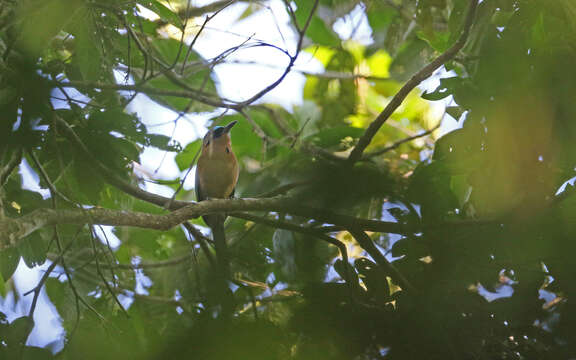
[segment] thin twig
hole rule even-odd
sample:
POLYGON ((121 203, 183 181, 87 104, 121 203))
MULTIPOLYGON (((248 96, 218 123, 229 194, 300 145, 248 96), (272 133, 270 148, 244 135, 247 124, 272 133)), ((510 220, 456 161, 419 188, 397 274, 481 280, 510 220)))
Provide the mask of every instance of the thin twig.
POLYGON ((441 123, 439 122, 437 125, 430 129, 423 132, 400 140, 396 142, 391 145, 378 150, 373 151, 369 153, 364 154, 362 158, 363 160, 371 158, 376 156, 381 155, 397 148, 403 144, 422 137, 426 136, 430 134, 439 128, 441 123))
POLYGON ((60 192, 54 185, 50 179, 48 175, 33 151, 27 150, 28 154, 33 161, 34 164, 38 170, 41 176, 44 181, 48 186, 52 196, 56 195, 65 201, 71 204, 77 204, 72 201, 60 192))
POLYGON ((24 293, 23 296, 27 296, 31 293, 34 293, 34 295, 31 306, 29 312, 28 317, 32 318, 36 307, 38 298, 40 294, 40 292, 48 278, 52 272, 58 264, 64 255, 67 250, 71 247, 73 241, 71 241, 63 252, 59 255, 57 259, 53 261, 44 273, 39 282, 34 288, 24 293))
POLYGON ((204 104, 216 107, 235 109, 241 108, 241 106, 232 102, 225 102, 213 99, 217 95, 210 94, 195 90, 175 90, 163 89, 142 85, 130 85, 94 82, 74 81, 72 80, 67 82, 58 82, 54 84, 64 87, 68 87, 80 89, 84 88, 88 88, 106 90, 133 91, 149 95, 166 96, 185 98, 196 100, 204 104))
POLYGON ((291 70, 302 49, 304 37, 319 4, 319 0, 315 0, 311 10, 302 29, 298 31, 299 37, 297 44, 296 50, 294 55, 290 56, 290 61, 282 74, 278 79, 268 86, 250 98, 238 104, 242 107, 248 106, 278 86, 285 78, 291 70))
MULTIPOLYGON (((113 291, 112 288, 106 279, 101 269, 99 261, 97 256, 94 257, 96 267, 96 271, 99 276, 107 289, 117 304, 125 315, 129 318, 131 318, 127 311, 119 300, 116 295, 113 291)), ((95 254, 97 253, 96 244, 96 237, 94 233, 94 224, 91 220, 89 226, 90 226, 89 231, 92 247, 95 254)))
POLYGON ((209 239, 202 234, 194 225, 187 221, 182 224, 189 233, 198 243, 213 269, 217 268, 216 267, 216 262, 210 250, 208 245, 209 239))
POLYGON ((198 31, 195 35, 192 41, 188 47, 188 49, 182 64, 181 73, 182 74, 183 74, 185 67, 187 61, 196 42, 203 31, 205 27, 208 23, 210 21, 222 11, 228 7, 230 5, 236 1, 237 0, 229 0, 228 2, 221 7, 215 12, 211 15, 206 16, 206 17, 203 23, 198 31))
POLYGON ((39 282, 34 288, 23 294, 23 296, 26 296, 33 292, 34 294, 31 306, 29 310, 28 317, 32 318, 36 307, 38 298, 41 290, 48 278, 51 273, 55 268, 58 264, 59 259, 52 262, 43 275, 39 282))
POLYGON ((267 198, 276 196, 280 195, 284 195, 291 190, 300 187, 312 184, 315 182, 311 180, 305 180, 307 181, 302 181, 294 182, 282 185, 278 187, 259 196, 257 197, 267 198))
POLYGON ((191 254, 187 254, 167 260, 154 262, 142 262, 134 264, 115 264, 109 265, 103 264, 99 265, 103 268, 110 268, 126 270, 152 269, 167 267, 178 265, 183 263, 189 260, 192 256, 191 254))
POLYGON ((265 132, 254 120, 249 114, 249 113, 241 109, 237 111, 249 122, 254 132, 264 141, 268 141, 268 136, 265 132))

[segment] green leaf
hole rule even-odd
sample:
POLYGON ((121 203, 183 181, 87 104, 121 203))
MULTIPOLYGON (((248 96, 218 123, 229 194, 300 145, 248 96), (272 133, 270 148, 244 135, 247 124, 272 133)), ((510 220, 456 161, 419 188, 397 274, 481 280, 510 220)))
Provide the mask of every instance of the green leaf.
POLYGON ((362 136, 365 130, 361 128, 359 128, 348 126, 338 126, 330 128, 324 129, 308 137, 307 140, 311 140, 317 145, 325 148, 328 147, 338 146, 342 145, 343 140, 347 138, 356 139, 362 136))
POLYGON ((249 3, 248 6, 244 11, 238 18, 238 20, 244 20, 257 13, 264 8, 263 7, 262 5, 258 3, 249 3))
POLYGON ((309 27, 306 34, 315 44, 327 46, 332 47, 337 47, 340 43, 340 39, 336 33, 330 28, 326 24, 322 19, 315 15, 311 20, 309 27))
POLYGON ((448 27, 450 34, 450 44, 454 43, 460 35, 465 18, 467 7, 468 9, 469 2, 465 0, 456 0, 452 9, 449 18, 448 23, 448 27))
POLYGON ((36 266, 41 265, 46 261, 46 254, 48 249, 48 245, 52 238, 52 229, 40 229, 27 236, 27 237, 19 242, 18 247, 19 252, 28 267, 32 268, 36 266))
POLYGON ((299 27, 301 28, 305 25, 306 21, 311 13, 313 8, 314 2, 306 0, 297 0, 293 2, 296 5, 295 16, 299 27))
POLYGON ((30 1, 22 2, 20 7, 17 8, 16 17, 14 24, 18 24, 18 44, 24 51, 36 56, 40 54, 45 48, 51 44, 51 40, 58 34, 69 21, 77 15, 77 10, 84 5, 83 1, 77 0, 47 0, 43 1, 30 1))
POLYGON ((0 296, 4 298, 6 297, 6 291, 5 280, 2 275, 2 272, 0 272, 0 296))
POLYGON ((73 165, 73 174, 69 181, 72 187, 71 191, 75 194, 76 198, 79 201, 94 205, 98 204, 100 197, 100 193, 104 188, 105 184, 101 177, 97 176, 94 176, 93 169, 91 165, 81 161, 75 161, 73 165))
POLYGON ((97 131, 107 133, 114 131, 126 136, 126 138, 142 143, 145 143, 147 130, 145 126, 139 121, 138 117, 133 114, 125 113, 121 108, 113 107, 109 107, 104 111, 94 111, 90 113, 88 124, 88 128, 97 131))
POLYGON ((272 237, 273 247, 273 256, 279 269, 276 273, 282 279, 294 280, 295 275, 297 271, 297 266, 295 261, 296 249, 296 241, 291 231, 281 229, 277 229, 272 237))
POLYGON ((450 182, 451 174, 446 165, 440 161, 435 161, 430 164, 421 163, 416 169, 411 179, 408 195, 411 201, 422 205, 422 217, 424 222, 428 221, 437 220, 443 216, 447 210, 454 209, 457 205, 457 201, 454 197, 450 189, 450 182))
POLYGON ((358 280, 358 275, 354 267, 348 263, 346 263, 341 259, 337 259, 334 263, 333 267, 335 271, 339 274, 341 278, 351 282, 353 284, 357 284, 359 279, 358 280))
POLYGON ((417 237, 408 237, 396 241, 392 247, 392 256, 399 257, 405 255, 414 258, 418 259, 427 255, 430 253, 430 249, 417 237))
POLYGON ((455 195, 458 200, 460 208, 462 207, 470 200, 470 196, 472 191, 472 188, 469 183, 467 174, 462 175, 452 176, 450 182, 450 187, 452 191, 455 195))
POLYGON ((442 25, 445 21, 444 14, 440 10, 446 7, 445 1, 441 0, 422 0, 418 2, 416 15, 416 19, 418 26, 417 36, 428 43, 432 48, 439 52, 445 51, 449 45, 450 32, 442 25))
MULTIPOLYGON (((358 95, 355 80, 351 79, 344 79, 308 78, 305 90, 305 97, 311 97, 316 103, 322 107, 321 120, 317 127, 329 127, 343 125, 344 116, 355 113, 358 101, 358 95)), ((347 73, 352 73, 357 64, 356 60, 353 54, 346 50, 340 49, 331 57, 326 66, 326 71, 331 71, 347 73)))
POLYGON ((461 117, 465 112, 466 111, 459 106, 447 106, 445 110, 447 114, 448 114, 456 120, 459 121, 461 117))
MULTIPOLYGON (((156 38, 151 43, 154 49, 165 63, 170 64, 174 62, 179 62, 183 61, 185 55, 187 50, 185 46, 179 41, 175 39, 170 38, 166 39, 162 38, 156 38)), ((202 59, 197 52, 193 51, 189 55, 188 61, 198 61, 202 59)))
POLYGON ((493 24, 499 27, 503 27, 507 25, 509 21, 512 17, 514 15, 514 11, 505 11, 501 9, 496 9, 491 19, 493 24))
POLYGON ((181 145, 170 137, 160 134, 149 134, 146 136, 147 140, 147 145, 148 145, 164 150, 172 152, 176 152, 181 150, 181 145))
POLYGON ((438 52, 443 52, 447 50, 450 45, 449 41, 450 33, 446 32, 435 32, 427 33, 420 31, 417 34, 419 38, 427 42, 429 45, 431 47, 438 52))
POLYGON ((445 98, 453 94, 454 89, 458 86, 461 80, 459 77, 453 77, 447 78, 440 79, 440 84, 434 91, 430 92, 425 91, 421 96, 423 98, 427 100, 434 101, 440 100, 445 98))
POLYGON ((23 349, 22 356, 22 360, 50 360, 54 359, 54 357, 51 352, 47 349, 34 346, 24 346, 23 349))
POLYGON ((199 156, 199 152, 202 146, 202 139, 197 139, 187 145, 183 150, 176 155, 175 160, 180 170, 181 171, 185 170, 189 168, 194 165, 194 160, 199 156))
POLYGON ((375 298, 376 301, 382 303, 390 301, 390 287, 386 276, 383 276, 384 272, 377 264, 366 258, 362 257, 355 260, 354 266, 362 277, 362 281, 368 290, 369 296, 375 298))
MULTIPOLYGON (((64 328, 69 331, 74 328, 76 317, 75 295, 70 288, 70 284, 66 282, 62 282, 55 278, 49 277, 46 282, 45 287, 51 302, 58 311, 59 316, 62 318, 64 328)), ((85 296, 85 291, 83 291, 85 281, 80 281, 77 277, 74 286, 79 286, 80 284, 81 289, 75 289, 80 292, 79 296, 85 296)))
POLYGON ((17 248, 8 248, 0 251, 0 275, 5 281, 11 278, 18 265, 20 258, 19 252, 18 252, 17 248))
POLYGON ((183 25, 181 20, 177 13, 175 13, 170 9, 158 1, 156 0, 145 0, 143 1, 139 1, 140 4, 145 7, 154 12, 161 18, 165 21, 175 26, 180 29, 181 29, 183 25))
POLYGON ((8 343, 15 345, 19 344, 24 345, 28 337, 34 326, 34 320, 27 316, 23 316, 16 319, 12 321, 10 325, 9 338, 7 339, 8 343))
POLYGON ((392 7, 387 5, 383 2, 374 2, 373 4, 372 2, 373 8, 367 12, 367 17, 371 27, 375 32, 374 36, 379 36, 392 22, 398 15, 398 11, 392 7))
MULTIPOLYGON (((135 28, 148 35, 153 36, 157 36, 157 31, 160 26, 159 22, 156 22, 136 15, 132 12, 127 12, 126 17, 128 26, 135 28)), ((125 49, 127 40, 124 38, 123 48, 125 49)))
POLYGON ((404 43, 390 66, 390 73, 393 78, 400 81, 404 81, 408 79, 425 65, 429 56, 432 51, 426 42, 415 37, 413 40, 404 43))
POLYGON ((102 68, 103 64, 101 52, 102 47, 97 45, 101 42, 98 36, 98 31, 94 28, 91 15, 89 10, 84 9, 81 16, 76 17, 73 33, 75 37, 75 50, 74 55, 82 76, 85 81, 97 81, 104 75, 112 75, 106 73, 102 68))

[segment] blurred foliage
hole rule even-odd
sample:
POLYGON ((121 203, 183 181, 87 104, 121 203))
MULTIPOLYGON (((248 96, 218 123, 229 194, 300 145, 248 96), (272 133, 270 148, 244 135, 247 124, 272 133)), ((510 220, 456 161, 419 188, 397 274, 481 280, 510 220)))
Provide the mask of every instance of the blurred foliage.
MULTIPOLYGON (((220 318, 211 259, 182 227, 161 231, 117 227, 108 232, 97 227, 61 225, 34 232, 15 247, 0 250, 0 296, 22 302, 11 279, 21 258, 28 268, 65 259, 43 286, 61 319, 65 338, 41 348, 29 345, 33 322, 27 315, 11 321, 0 311, 0 359, 374 359, 567 359, 576 357, 576 270, 574 266, 576 197, 572 184, 559 194, 559 188, 576 174, 576 134, 576 6, 572 0, 482 0, 466 46, 444 68, 450 72, 432 92, 413 91, 375 136, 362 160, 351 167, 343 161, 365 131, 407 79, 458 39, 469 0, 321 0, 308 22, 314 0, 284 1, 295 35, 308 24, 303 49, 324 67, 324 75, 307 74, 300 105, 287 109, 277 104, 260 102, 212 118, 209 127, 239 121, 233 130, 233 148, 242 167, 236 197, 257 197, 294 183, 291 193, 300 203, 359 218, 393 221, 415 230, 403 235, 366 232, 416 290, 403 289, 395 273, 377 263, 349 233, 337 227, 330 234, 348 247, 349 263, 344 263, 335 247, 310 235, 233 217, 225 223, 235 281, 232 290, 237 309, 232 319, 220 318), (435 134, 397 143, 434 127, 440 119, 430 102, 452 99, 446 112, 462 126, 436 140, 435 134), (363 45, 334 31, 337 22, 351 21, 353 11, 361 12, 370 28, 372 43, 363 45), (103 234, 120 239, 117 248, 103 234)), ((132 172, 146 148, 176 153, 175 162, 182 174, 192 165, 202 140, 181 144, 143 124, 140 114, 127 111, 136 90, 179 114, 213 111, 221 101, 214 72, 234 50, 206 60, 190 46, 206 13, 213 13, 227 4, 217 0, 203 8, 190 7, 187 1, 37 0, 0 0, 0 174, 11 168, 14 159, 37 178, 45 196, 24 186, 22 171, 13 171, 0 188, 0 216, 17 218, 40 208, 70 209, 90 206, 158 214, 166 211, 125 193, 100 172, 105 167, 119 180, 140 186, 145 182, 132 172), (84 146, 72 141, 58 121, 66 122, 84 146), (173 96, 178 91, 199 96, 173 96)), ((282 212, 259 215, 312 230, 327 224, 282 212)), ((245 10, 237 21, 249 22, 253 13, 268 13, 267 2, 237 2, 245 10)), ((181 178, 155 181, 175 191, 181 178)), ((193 190, 178 193, 178 199, 193 200, 193 190)))

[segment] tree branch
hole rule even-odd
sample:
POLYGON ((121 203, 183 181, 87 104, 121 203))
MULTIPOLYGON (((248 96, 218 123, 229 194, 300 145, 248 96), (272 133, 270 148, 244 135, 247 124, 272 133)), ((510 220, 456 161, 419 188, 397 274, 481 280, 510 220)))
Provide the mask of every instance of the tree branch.
POLYGON ((335 213, 328 210, 301 205, 298 201, 290 197, 277 197, 275 198, 249 199, 217 199, 204 201, 197 203, 189 203, 185 206, 166 214, 161 215, 96 208, 76 210, 67 210, 40 209, 19 218, 6 218, 0 221, 0 249, 14 246, 23 238, 37 230, 47 226, 58 224, 94 224, 114 226, 127 226, 161 230, 165 231, 184 222, 189 219, 209 214, 224 213, 233 213, 243 211, 278 211, 317 220, 321 222, 341 225, 346 228, 351 227, 380 232, 403 234, 411 233, 419 229, 398 223, 363 219, 335 213))
POLYGON ((466 43, 475 15, 478 4, 478 0, 471 0, 465 22, 459 39, 447 50, 419 71, 414 75, 408 81, 395 95, 386 107, 369 126, 350 154, 347 161, 352 165, 362 158, 363 153, 381 127, 401 104, 410 92, 424 80, 431 76, 433 72, 456 55, 466 43))
POLYGON ((244 101, 239 104, 240 108, 247 106, 251 104, 278 86, 285 78, 290 72, 302 49, 304 37, 319 4, 319 0, 314 0, 314 3, 310 12, 302 29, 297 30, 299 36, 295 53, 294 55, 290 56, 290 60, 284 71, 280 77, 275 81, 271 84, 250 98, 244 101))
POLYGON ((422 137, 426 136, 430 134, 439 128, 441 124, 440 121, 437 125, 430 129, 418 134, 411 136, 407 137, 396 142, 391 145, 384 147, 384 148, 367 153, 362 156, 362 160, 366 160, 373 157, 380 155, 395 149, 399 147, 399 146, 403 144, 422 137))
POLYGON ((389 273, 400 285, 404 289, 409 291, 415 293, 416 289, 398 269, 392 264, 386 258, 374 244, 372 240, 363 230, 356 228, 348 228, 350 233, 360 245, 385 272, 389 273))
POLYGON ((129 85, 94 82, 76 81, 72 80, 65 82, 54 82, 57 86, 80 89, 80 92, 82 88, 90 88, 106 90, 133 91, 149 95, 168 96, 192 99, 210 106, 233 109, 238 109, 244 107, 237 104, 224 102, 216 100, 206 93, 201 91, 183 90, 175 90, 163 89, 142 85, 129 85))
POLYGON ((4 186, 7 180, 11 174, 14 169, 20 164, 22 156, 22 149, 19 149, 13 153, 6 165, 2 168, 0 168, 0 188, 4 186))

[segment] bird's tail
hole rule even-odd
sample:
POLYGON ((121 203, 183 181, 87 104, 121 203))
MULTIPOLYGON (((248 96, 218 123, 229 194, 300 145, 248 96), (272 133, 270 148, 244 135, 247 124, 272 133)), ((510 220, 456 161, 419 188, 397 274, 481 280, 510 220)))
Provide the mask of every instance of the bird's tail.
POLYGON ((225 215, 210 215, 203 218, 208 225, 209 225, 212 231, 216 254, 217 264, 217 282, 216 286, 217 290, 217 301, 221 307, 223 317, 226 318, 230 317, 234 311, 234 302, 233 295, 228 285, 231 278, 230 264, 224 228, 225 215))
POLYGON ((226 238, 224 228, 224 222, 225 218, 222 216, 216 216, 212 222, 211 220, 212 225, 211 226, 215 248, 218 268, 221 277, 226 281, 230 279, 230 265, 227 246, 226 242, 226 238))

